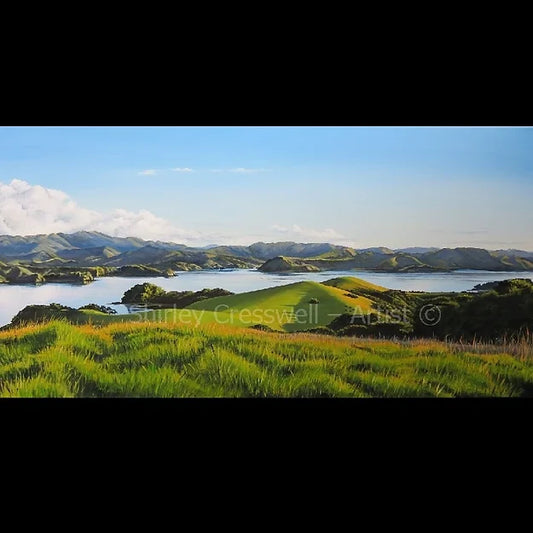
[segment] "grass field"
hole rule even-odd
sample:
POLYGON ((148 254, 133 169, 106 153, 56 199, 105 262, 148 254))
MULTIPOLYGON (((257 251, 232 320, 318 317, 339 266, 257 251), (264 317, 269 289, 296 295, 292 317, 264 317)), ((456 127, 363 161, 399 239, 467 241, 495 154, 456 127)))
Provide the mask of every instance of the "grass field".
POLYGON ((498 347, 449 345, 431 341, 398 342, 329 337, 302 333, 290 334, 253 331, 214 324, 196 328, 177 324, 137 323, 117 323, 99 327, 87 324, 77 326, 59 320, 0 332, 0 396, 9 397, 418 397, 533 396, 533 356, 531 345, 518 356, 500 352, 498 347))

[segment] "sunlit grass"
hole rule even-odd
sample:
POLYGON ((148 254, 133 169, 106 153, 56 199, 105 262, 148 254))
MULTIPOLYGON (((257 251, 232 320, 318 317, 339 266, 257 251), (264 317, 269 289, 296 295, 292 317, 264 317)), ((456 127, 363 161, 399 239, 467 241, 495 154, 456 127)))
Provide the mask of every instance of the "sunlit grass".
POLYGON ((291 332, 329 324, 334 316, 357 309, 361 312, 369 312, 372 308, 372 300, 362 296, 356 297, 339 288, 309 281, 303 281, 287 285, 227 296, 211 298, 190 304, 186 311, 190 312, 195 311, 201 323, 211 323, 217 319, 229 324, 249 326, 256 324, 263 324, 275 330, 291 332), (317 305, 310 305, 310 300, 316 300, 317 305), (204 315, 200 315, 199 311, 204 311, 204 315))
POLYGON ((533 360, 524 344, 514 348, 510 345, 449 344, 426 340, 398 341, 332 337, 305 333, 293 334, 253 331, 227 325, 209 324, 198 327, 176 323, 113 323, 103 326, 86 324, 77 326, 59 320, 0 332, 0 396, 5 397, 361 397, 458 397, 485 396, 533 396, 533 360))

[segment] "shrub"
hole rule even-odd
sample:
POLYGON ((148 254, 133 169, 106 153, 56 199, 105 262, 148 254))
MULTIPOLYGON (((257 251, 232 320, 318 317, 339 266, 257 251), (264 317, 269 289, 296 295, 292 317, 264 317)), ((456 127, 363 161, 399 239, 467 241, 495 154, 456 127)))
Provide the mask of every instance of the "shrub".
POLYGON ((133 287, 124 293, 121 302, 124 303, 146 303, 166 294, 166 291, 160 287, 150 283, 144 283, 142 284, 138 284, 133 287))
POLYGON ((83 306, 78 309, 79 310, 92 310, 101 312, 107 314, 117 314, 117 311, 110 307, 105 306, 92 303, 83 306))
POLYGON ((136 285, 127 291, 122 298, 121 302, 127 304, 149 304, 159 306, 175 306, 179 308, 183 308, 198 301, 220 296, 225 296, 232 295, 232 292, 220 288, 208 289, 203 289, 197 292, 187 291, 171 291, 167 292, 162 288, 150 283, 145 283, 136 285))
POLYGON ((260 331, 275 332, 275 330, 267 325, 263 324, 255 324, 251 326, 250 325, 249 329, 258 330, 260 331))

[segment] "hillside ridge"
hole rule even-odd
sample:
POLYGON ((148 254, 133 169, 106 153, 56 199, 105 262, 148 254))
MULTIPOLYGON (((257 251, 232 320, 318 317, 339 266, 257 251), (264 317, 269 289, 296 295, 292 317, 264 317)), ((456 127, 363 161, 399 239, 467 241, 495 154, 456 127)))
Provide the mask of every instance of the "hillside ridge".
POLYGON ((395 250, 385 247, 375 247, 360 249, 327 243, 259 242, 247 246, 215 245, 207 247, 193 247, 176 243, 141 239, 136 237, 114 237, 98 232, 83 231, 71 234, 60 233, 24 236, 0 235, 0 261, 5 264, 27 268, 38 274, 34 269, 42 266, 78 268, 99 267, 112 267, 116 268, 142 265, 163 271, 172 270, 176 271, 230 268, 257 268, 265 272, 313 272, 327 270, 353 270, 362 269, 386 272, 419 272, 448 271, 460 269, 503 271, 533 271, 533 253, 519 250, 499 250, 491 251, 474 247, 440 248, 415 247, 395 250))

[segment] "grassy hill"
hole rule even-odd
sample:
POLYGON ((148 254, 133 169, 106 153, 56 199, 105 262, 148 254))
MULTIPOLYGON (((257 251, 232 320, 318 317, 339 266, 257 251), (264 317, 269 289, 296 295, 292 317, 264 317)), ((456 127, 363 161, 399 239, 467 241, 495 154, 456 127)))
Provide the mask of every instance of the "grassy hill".
POLYGON ((391 254, 369 251, 360 252, 354 251, 353 253, 343 256, 336 255, 332 257, 327 254, 316 257, 301 259, 282 256, 267 260, 258 270, 268 272, 295 272, 310 271, 367 269, 381 271, 400 271, 404 272, 415 271, 448 270, 444 263, 439 268, 424 263, 419 259, 411 255, 401 253, 397 254, 391 254))
POLYGON ((334 257, 342 257, 352 255, 354 250, 348 247, 335 245, 327 243, 305 243, 286 242, 268 243, 258 242, 249 246, 248 249, 253 257, 265 260, 278 256, 287 256, 296 258, 317 257, 323 254, 334 257))
POLYGON ((354 277, 345 276, 328 280, 322 283, 323 285, 335 287, 347 291, 356 290, 360 289, 372 291, 382 292, 390 290, 384 287, 379 286, 364 280, 354 277))
POLYGON ((60 254, 58 254, 59 258, 69 260, 76 260, 80 261, 93 262, 95 263, 104 259, 109 259, 120 254, 118 251, 108 246, 98 247, 79 249, 69 249, 61 250, 60 254))
POLYGON ((295 258, 289 258, 282 256, 278 256, 267 261, 257 269, 263 272, 316 272, 321 271, 319 267, 307 263, 303 260, 295 258))
POLYGON ((490 252, 484 249, 472 248, 457 248, 453 249, 445 248, 440 250, 429 252, 420 256, 420 260, 425 264, 438 268, 462 269, 482 269, 499 271, 504 270, 531 270, 533 267, 533 262, 525 258, 516 257, 508 255, 502 256, 496 252, 490 252))
POLYGON ((364 312, 368 312, 373 302, 367 297, 356 297, 339 288, 327 286, 316 282, 306 281, 282 286, 245 293, 213 298, 190 305, 188 309, 215 311, 223 317, 237 317, 240 323, 246 322, 250 325, 257 324, 263 324, 275 329, 289 332, 293 331, 310 329, 314 327, 325 326, 336 316, 358 308, 364 312), (319 303, 312 303, 315 299, 319 303))
POLYGON ((47 324, 36 325, 0 332, 0 397, 426 397, 533 396, 533 359, 530 345, 528 354, 511 355, 490 346, 449 345, 432 341, 397 342, 327 337, 308 334, 286 334, 245 331, 217 325, 192 328, 177 324, 113 324, 99 328, 89 325, 79 326, 55 321, 47 324))
POLYGON ((34 272, 22 266, 0 264, 0 282, 18 283, 23 284, 25 283, 34 284, 44 281, 42 274, 34 272))

